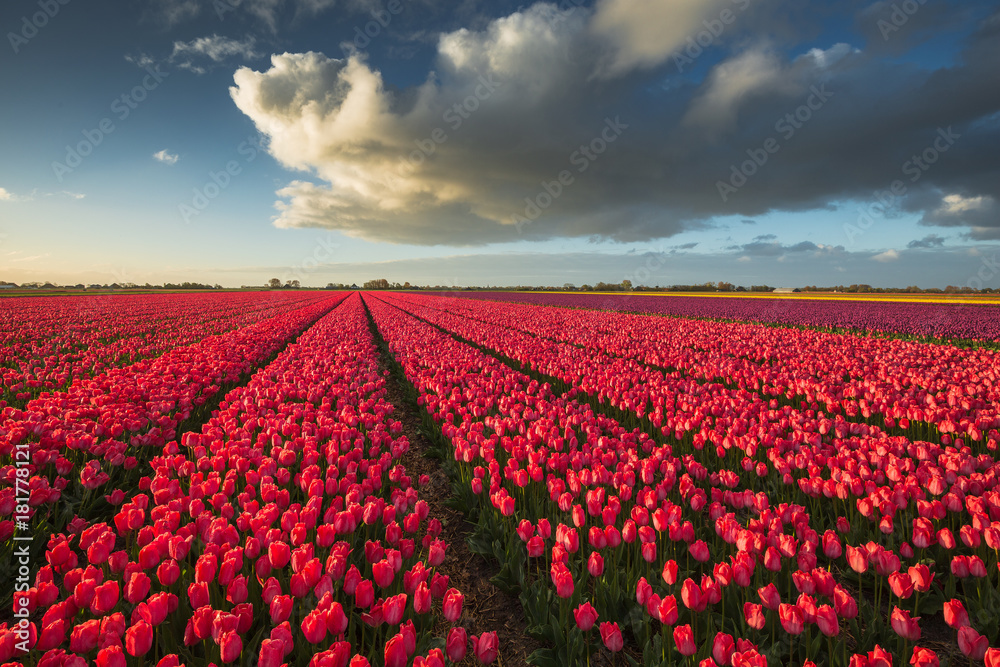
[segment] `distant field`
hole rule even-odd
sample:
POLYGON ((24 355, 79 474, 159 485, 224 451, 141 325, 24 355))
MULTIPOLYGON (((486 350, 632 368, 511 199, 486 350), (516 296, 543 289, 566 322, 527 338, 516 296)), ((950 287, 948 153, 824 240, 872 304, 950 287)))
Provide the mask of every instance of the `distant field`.
POLYGON ((649 293, 511 292, 450 292, 449 295, 484 300, 680 317, 801 327, 842 332, 863 332, 880 336, 902 337, 927 341, 996 346, 1000 341, 1000 297, 992 295, 952 295, 785 293, 649 293))
POLYGON ((543 293, 548 294, 572 294, 659 297, 683 296, 688 297, 719 298, 784 299, 810 300, 847 301, 913 302, 924 303, 942 303, 1000 305, 1000 294, 965 295, 959 294, 911 294, 907 293, 871 294, 814 292, 789 293, 755 292, 596 292, 561 291, 546 291, 542 292, 515 292, 521 294, 543 293))

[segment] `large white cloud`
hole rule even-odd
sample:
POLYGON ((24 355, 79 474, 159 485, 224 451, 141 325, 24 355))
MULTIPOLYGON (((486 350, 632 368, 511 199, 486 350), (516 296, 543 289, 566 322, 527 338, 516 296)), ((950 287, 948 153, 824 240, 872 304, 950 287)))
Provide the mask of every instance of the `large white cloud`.
MULTIPOLYGON (((754 216, 773 210, 807 210, 847 199, 865 200, 894 181, 908 157, 933 142, 939 128, 954 123, 964 140, 908 190, 903 205, 930 212, 941 207, 940 195, 918 204, 928 191, 962 192, 964 197, 997 196, 994 159, 987 149, 998 133, 996 125, 978 121, 1000 108, 1000 94, 980 84, 998 72, 989 23, 972 36, 960 63, 947 70, 931 71, 875 59, 845 43, 795 54, 777 44, 747 43, 734 30, 719 37, 729 53, 700 81, 670 76, 664 64, 675 47, 721 6, 710 2, 636 3, 608 0, 591 9, 542 3, 491 21, 478 30, 461 29, 439 36, 435 69, 418 85, 396 90, 361 53, 338 60, 316 52, 275 54, 265 72, 241 67, 234 76, 231 98, 268 138, 268 151, 284 166, 301 174, 278 191, 276 225, 284 227, 325 227, 366 239, 410 243, 465 245, 533 238, 592 235, 626 241, 668 236, 720 215, 754 216), (780 140, 780 150, 725 200, 716 186, 770 137, 780 140), (659 12, 677 6, 663 48, 655 49, 645 35, 643 23, 661 23, 659 12), (800 111, 815 119, 793 136, 777 132, 775 121, 800 111), (818 86, 824 86, 823 108, 804 107, 818 86)), ((964 222, 974 211, 953 215, 943 208, 937 216, 964 222)), ((1000 227, 984 219, 979 211, 977 227, 1000 227)))

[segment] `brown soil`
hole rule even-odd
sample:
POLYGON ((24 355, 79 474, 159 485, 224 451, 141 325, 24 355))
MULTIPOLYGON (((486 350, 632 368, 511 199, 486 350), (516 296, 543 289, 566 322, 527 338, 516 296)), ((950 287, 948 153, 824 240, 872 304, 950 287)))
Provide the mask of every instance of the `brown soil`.
MULTIPOLYGON (((450 585, 461 591, 465 597, 460 623, 472 636, 489 630, 497 633, 500 648, 496 664, 505 667, 527 666, 527 656, 544 645, 527 634, 527 626, 523 610, 517 596, 505 593, 491 583, 489 579, 499 572, 499 565, 470 551, 466 541, 473 529, 460 512, 444 504, 451 494, 450 480, 434 459, 425 457, 432 446, 419 430, 420 418, 393 376, 389 375, 387 400, 395 406, 394 417, 401 421, 411 447, 401 462, 415 482, 423 474, 429 475, 430 483, 418 488, 420 498, 426 501, 430 508, 429 517, 440 520, 443 527, 441 538, 448 544, 445 561, 437 570, 450 577, 450 585)), ((439 636, 445 636, 451 624, 442 618, 434 632, 439 636)), ((460 665, 479 665, 470 651, 460 665)))

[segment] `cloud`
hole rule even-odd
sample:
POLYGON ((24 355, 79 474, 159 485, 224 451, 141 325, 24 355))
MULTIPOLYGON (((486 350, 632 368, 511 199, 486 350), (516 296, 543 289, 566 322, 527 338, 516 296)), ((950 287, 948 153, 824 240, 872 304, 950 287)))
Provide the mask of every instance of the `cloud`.
MULTIPOLYGON (((396 87, 360 53, 339 60, 316 52, 274 54, 265 70, 238 69, 230 92, 237 107, 268 137, 268 151, 295 175, 277 191, 275 224, 280 227, 321 227, 369 240, 458 246, 571 236, 637 243, 705 226, 712 218, 836 208, 834 202, 863 201, 909 175, 902 171, 949 127, 960 137, 915 181, 909 181, 899 208, 923 216, 926 223, 965 227, 983 239, 1000 229, 999 216, 990 217, 1000 192, 995 146, 1000 142, 1000 88, 981 85, 1000 76, 1000 12, 969 27, 960 52, 949 65, 934 70, 895 59, 880 59, 843 42, 797 51, 784 45, 721 40, 722 56, 701 80, 671 75, 667 46, 656 48, 642 31, 643 25, 669 26, 666 42, 676 41, 673 23, 653 21, 664 7, 676 5, 677 22, 693 30, 720 8, 712 2, 640 3, 606 0, 589 9, 540 3, 480 25, 441 34, 433 67, 415 85, 396 87), (724 202, 717 187, 771 137, 781 148, 724 202), (804 110, 816 119, 788 134, 777 123, 804 110), (832 94, 818 111, 804 107, 818 84, 832 94), (623 128, 612 143, 601 137, 610 122, 623 128), (565 186, 557 180, 563 171, 573 180, 565 186), (623 35, 637 36, 631 46, 623 35)), ((748 251, 784 255, 803 252, 760 244, 748 251)))
POLYGON ((163 149, 153 154, 152 158, 169 165, 177 164, 179 157, 176 153, 172 153, 166 149, 163 149))
POLYGON ((885 263, 897 261, 900 257, 899 252, 894 249, 890 249, 886 251, 875 255, 870 258, 876 261, 885 263))
POLYGON ((4 188, 0 187, 0 201, 13 201, 15 197, 11 193, 4 188))
POLYGON ((598 0, 589 30, 607 49, 598 63, 597 72, 599 76, 610 78, 635 68, 651 68, 664 62, 696 33, 705 29, 703 22, 711 18, 717 18, 723 9, 735 10, 738 4, 730 0, 598 0))
POLYGON ((943 246, 945 238, 935 234, 930 234, 921 239, 911 241, 907 244, 907 248, 912 249, 918 249, 939 248, 943 246))
POLYGON ((255 40, 252 36, 241 40, 237 40, 214 34, 210 36, 197 38, 189 42, 175 41, 172 52, 168 59, 170 63, 177 63, 180 68, 190 70, 198 74, 204 74, 207 70, 205 65, 195 64, 199 60, 204 63, 206 59, 212 63, 216 64, 237 56, 245 60, 255 59, 260 55, 255 49, 255 40))
POLYGON ((201 4, 196 0, 146 0, 147 16, 158 23, 162 23, 169 27, 194 18, 200 14, 201 4))

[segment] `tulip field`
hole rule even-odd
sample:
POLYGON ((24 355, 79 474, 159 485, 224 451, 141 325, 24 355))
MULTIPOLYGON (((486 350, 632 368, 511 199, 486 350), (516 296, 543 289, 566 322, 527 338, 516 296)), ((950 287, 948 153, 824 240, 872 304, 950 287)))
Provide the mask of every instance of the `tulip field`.
POLYGON ((641 313, 610 296, 584 303, 565 296, 291 291, 287 292, 1 299, 0 576, 7 586, 0 624, 0 664, 116 667, 202 665, 401 667, 521 663, 512 650, 518 639, 500 628, 471 630, 468 594, 451 583, 441 502, 463 512, 462 542, 493 565, 492 584, 523 612, 523 630, 538 647, 527 659, 533 665, 836 666, 1000 665, 1000 361, 996 309, 976 306, 964 324, 950 321, 951 306, 920 304, 929 328, 864 302, 839 302, 834 316, 795 305, 776 318, 750 316, 735 304, 723 315, 671 296, 658 314, 641 313), (428 475, 414 473, 415 438, 450 480, 451 498, 431 497, 428 475), (954 345, 924 342, 929 335, 991 344, 954 345), (420 427, 404 433, 404 416, 420 427))

